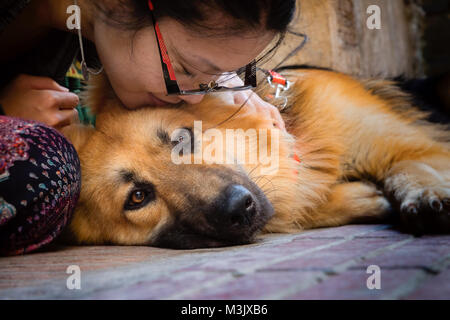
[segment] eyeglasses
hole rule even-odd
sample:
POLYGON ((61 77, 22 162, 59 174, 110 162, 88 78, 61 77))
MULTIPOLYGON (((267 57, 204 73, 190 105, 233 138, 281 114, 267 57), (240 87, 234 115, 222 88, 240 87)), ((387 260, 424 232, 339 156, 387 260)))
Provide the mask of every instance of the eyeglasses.
POLYGON ((167 50, 160 31, 159 26, 154 15, 154 8, 151 0, 148 0, 148 5, 150 10, 159 51, 163 73, 164 78, 167 91, 167 95, 201 95, 213 92, 234 91, 240 91, 255 88, 257 84, 256 75, 256 61, 254 60, 245 67, 245 78, 243 86, 231 87, 220 86, 214 81, 212 81, 207 84, 199 84, 199 89, 191 90, 180 90, 167 50))

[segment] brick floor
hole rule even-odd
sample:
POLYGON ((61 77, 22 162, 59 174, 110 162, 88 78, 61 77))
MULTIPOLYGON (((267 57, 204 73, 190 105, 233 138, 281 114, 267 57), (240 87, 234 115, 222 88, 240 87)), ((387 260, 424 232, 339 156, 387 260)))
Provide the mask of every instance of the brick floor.
POLYGON ((450 236, 426 236, 418 238, 397 232, 387 225, 354 225, 342 227, 313 230, 293 235, 266 235, 255 244, 225 248, 182 251, 143 247, 100 246, 70 247, 54 246, 47 251, 21 256, 0 258, 0 299, 255 299, 450 299, 450 236), (66 285, 67 277, 66 270, 69 265, 78 265, 81 270, 81 290, 69 290, 66 285), (369 265, 378 265, 381 270, 381 289, 368 290, 366 283, 370 275, 366 271, 369 265))

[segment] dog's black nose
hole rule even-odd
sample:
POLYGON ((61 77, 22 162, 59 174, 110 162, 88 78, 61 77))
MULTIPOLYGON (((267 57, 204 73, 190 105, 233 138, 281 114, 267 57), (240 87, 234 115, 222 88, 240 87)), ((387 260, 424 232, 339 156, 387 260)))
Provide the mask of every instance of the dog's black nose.
POLYGON ((224 202, 218 215, 221 225, 228 227, 241 227, 251 225, 252 219, 256 212, 256 204, 250 191, 241 185, 232 185, 227 187, 224 193, 224 202))

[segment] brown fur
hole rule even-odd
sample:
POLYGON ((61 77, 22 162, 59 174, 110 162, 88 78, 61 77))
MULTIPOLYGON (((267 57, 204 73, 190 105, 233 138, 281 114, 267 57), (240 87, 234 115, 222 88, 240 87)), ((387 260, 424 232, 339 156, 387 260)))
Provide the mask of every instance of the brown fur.
MULTIPOLYGON (((425 115, 412 107, 409 97, 391 83, 380 81, 358 81, 346 75, 323 70, 301 70, 284 74, 287 78, 296 81, 289 93, 289 106, 283 114, 289 134, 284 134, 280 147, 280 165, 276 175, 262 176, 258 167, 248 165, 243 168, 227 165, 173 165, 163 143, 149 133, 153 127, 160 126, 169 132, 181 127, 192 126, 193 120, 202 120, 205 127, 220 124, 236 111, 239 106, 224 105, 220 97, 210 96, 198 105, 175 108, 149 108, 128 112, 117 101, 105 78, 97 79, 89 91, 88 102, 97 115, 96 129, 84 126, 73 126, 65 132, 78 151, 82 165, 82 193, 75 215, 69 229, 79 243, 151 244, 155 234, 165 231, 164 226, 174 219, 173 214, 179 207, 194 206, 189 211, 193 216, 196 204, 212 202, 228 180, 245 185, 248 178, 262 190, 274 208, 275 214, 264 227, 264 232, 294 232, 310 228, 335 226, 358 222, 380 221, 394 210, 405 228, 412 232, 450 232, 450 137, 445 128, 425 122, 425 115), (114 176, 121 168, 133 171, 156 186, 158 200, 148 208, 125 214, 121 210, 128 186, 114 176), (291 158, 296 153, 301 160, 300 164, 291 158)), ((259 128, 268 125, 257 118, 236 116, 218 126, 221 131, 230 128, 259 128)), ((211 241, 197 246, 215 246, 221 243, 211 241)), ((206 231, 209 239, 212 231, 206 231)))

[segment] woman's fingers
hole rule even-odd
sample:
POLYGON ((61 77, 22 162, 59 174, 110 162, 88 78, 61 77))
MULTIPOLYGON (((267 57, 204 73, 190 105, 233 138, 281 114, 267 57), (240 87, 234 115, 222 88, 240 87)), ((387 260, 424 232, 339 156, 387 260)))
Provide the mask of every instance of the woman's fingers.
POLYGON ((250 98, 251 92, 244 91, 244 92, 239 91, 235 91, 233 97, 234 104, 241 105, 249 101, 247 100, 250 98))
POLYGON ((279 111, 276 107, 260 98, 259 96, 250 90, 246 91, 240 91, 234 92, 233 98, 236 105, 243 105, 245 102, 244 108, 242 111, 246 114, 253 114, 257 115, 260 119, 265 120, 272 121, 272 125, 277 128, 281 130, 285 130, 285 124, 283 119, 279 111))
POLYGON ((272 119, 274 119, 274 126, 281 130, 285 130, 285 123, 279 111, 279 109, 272 105, 268 103, 266 104, 270 105, 268 107, 270 111, 272 119))
POLYGON ((72 109, 76 107, 79 103, 79 98, 76 94, 69 92, 52 91, 48 93, 54 97, 54 102, 53 106, 62 109, 72 109))
POLYGON ((40 99, 39 108, 44 119, 43 122, 58 129, 71 124, 79 116, 75 108, 79 103, 79 99, 77 95, 73 93, 50 90, 34 90, 39 95, 40 99))
POLYGON ((54 114, 55 118, 55 120, 54 118, 55 124, 52 126, 59 130, 60 129, 71 124, 79 122, 78 117, 78 113, 76 109, 66 110, 68 109, 63 109, 61 110, 60 110, 54 114))

